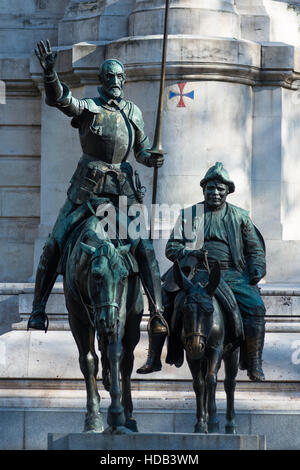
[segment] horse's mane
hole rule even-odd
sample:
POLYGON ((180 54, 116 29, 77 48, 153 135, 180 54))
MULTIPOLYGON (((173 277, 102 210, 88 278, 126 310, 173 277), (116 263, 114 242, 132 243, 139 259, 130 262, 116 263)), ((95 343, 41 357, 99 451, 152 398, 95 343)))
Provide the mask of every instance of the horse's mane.
POLYGON ((94 216, 91 216, 86 222, 80 238, 84 242, 89 244, 90 242, 97 250, 97 254, 106 256, 110 260, 110 264, 113 269, 116 266, 120 260, 121 255, 116 248, 120 243, 120 242, 117 238, 113 240, 109 238, 103 227, 103 226, 100 220, 94 216))

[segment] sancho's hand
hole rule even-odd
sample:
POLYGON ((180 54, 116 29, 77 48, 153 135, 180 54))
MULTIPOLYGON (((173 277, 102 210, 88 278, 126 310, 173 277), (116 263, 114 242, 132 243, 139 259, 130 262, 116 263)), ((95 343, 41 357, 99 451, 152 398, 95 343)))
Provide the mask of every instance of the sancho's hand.
POLYGON ((158 168, 162 167, 162 166, 164 162, 164 157, 162 154, 148 153, 148 151, 145 157, 145 162, 146 166, 150 167, 154 167, 158 168))
POLYGON ((35 53, 45 73, 49 73, 53 72, 54 69, 57 56, 57 52, 52 51, 50 42, 47 38, 46 43, 46 47, 43 41, 41 41, 37 45, 37 49, 35 49, 35 53))
POLYGON ((202 249, 197 249, 193 250, 186 250, 185 255, 192 256, 196 257, 199 261, 203 261, 205 257, 206 254, 207 256, 207 251, 202 249))
POLYGON ((259 270, 260 269, 255 269, 253 273, 252 272, 250 277, 249 284, 251 285, 255 285, 261 280, 262 276, 259 270))

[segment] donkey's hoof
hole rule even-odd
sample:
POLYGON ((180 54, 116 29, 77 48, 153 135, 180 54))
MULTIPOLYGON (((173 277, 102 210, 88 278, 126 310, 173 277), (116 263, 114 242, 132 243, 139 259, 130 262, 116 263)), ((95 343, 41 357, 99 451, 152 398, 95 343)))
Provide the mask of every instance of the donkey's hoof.
POLYGON ((219 422, 217 419, 216 421, 208 422, 208 433, 218 433, 219 431, 219 422))
POLYGON ((237 433, 237 427, 235 426, 227 426, 226 424, 225 429, 225 433, 227 434, 236 435, 237 433))
POLYGON ((207 434, 208 432, 208 428, 206 423, 204 424, 196 423, 194 427, 194 433, 203 433, 207 434))
POLYGON ((125 427, 133 432, 138 432, 137 424, 136 420, 132 419, 134 418, 130 418, 126 420, 125 427))
POLYGON ((131 434, 134 432, 124 426, 110 426, 104 430, 102 434, 117 435, 131 434))
POLYGON ((230 421, 228 421, 225 426, 225 433, 228 434, 237 434, 237 426, 234 420, 230 421))
POLYGON ((102 433, 104 429, 103 417, 101 413, 97 413, 92 414, 86 414, 84 430, 83 432, 86 433, 102 433))

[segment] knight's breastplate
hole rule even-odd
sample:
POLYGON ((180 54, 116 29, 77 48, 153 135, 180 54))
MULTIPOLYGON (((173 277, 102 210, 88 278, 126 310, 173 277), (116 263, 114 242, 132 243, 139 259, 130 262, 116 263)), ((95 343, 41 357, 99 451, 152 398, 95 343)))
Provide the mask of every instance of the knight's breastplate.
POLYGON ((108 163, 120 163, 126 160, 133 146, 134 136, 134 129, 123 111, 112 111, 102 108, 100 113, 93 115, 83 123, 80 129, 80 139, 83 152, 95 158, 108 163))

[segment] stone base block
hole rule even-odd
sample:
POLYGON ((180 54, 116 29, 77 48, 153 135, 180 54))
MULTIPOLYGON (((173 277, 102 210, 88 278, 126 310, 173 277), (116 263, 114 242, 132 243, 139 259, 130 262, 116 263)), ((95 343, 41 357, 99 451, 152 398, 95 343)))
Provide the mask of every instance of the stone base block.
POLYGON ((220 450, 266 450, 265 436, 249 435, 200 434, 180 433, 133 433, 129 435, 111 435, 92 433, 79 433, 75 434, 48 434, 48 450, 125 450, 153 450, 157 451, 162 450, 220 450))
MULTIPOLYGON (((68 444, 66 436, 82 436, 86 409, 82 408, 24 408, 18 407, 0 408, 0 450, 46 450, 48 446, 48 437, 50 433, 54 436, 53 441, 59 441, 52 446, 77 446, 77 437, 72 438, 68 444)), ((239 436, 265 436, 267 450, 300 450, 300 412, 295 410, 289 411, 287 405, 285 411, 274 411, 259 410, 255 411, 237 410, 236 420, 239 436)), ((144 403, 144 408, 134 409, 134 417, 137 421, 139 432, 138 436, 152 433, 162 435, 175 435, 183 433, 187 436, 202 436, 193 434, 193 430, 196 420, 195 409, 160 409, 148 407, 144 403)), ((219 434, 213 435, 226 438, 225 430, 225 409, 218 411, 220 422, 219 434)), ((157 450, 162 449, 168 450, 175 449, 190 449, 194 447, 170 447, 171 443, 157 440, 155 445, 157 450)), ((85 443, 87 449, 92 449, 93 441, 85 443)), ((138 449, 136 440, 128 450, 138 449)), ((112 441, 107 449, 121 449, 117 447, 111 447, 112 441)), ((102 435, 97 434, 92 438, 96 440, 102 435)), ((106 408, 104 414, 104 423, 106 423, 106 408)), ((148 449, 144 440, 144 450, 148 449)), ((262 442, 261 448, 265 447, 262 442)))

